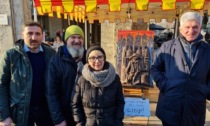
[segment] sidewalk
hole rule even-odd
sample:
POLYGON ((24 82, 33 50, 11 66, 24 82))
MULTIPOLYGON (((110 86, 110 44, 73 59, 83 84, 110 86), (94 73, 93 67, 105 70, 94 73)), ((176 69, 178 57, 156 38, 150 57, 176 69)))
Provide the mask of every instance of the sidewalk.
MULTIPOLYGON (((151 116, 149 118, 145 117, 125 117, 123 121, 124 122, 124 126, 162 126, 162 124, 160 120, 155 116, 155 112, 158 98, 158 92, 159 92, 156 86, 153 87, 155 88, 149 89, 149 90, 148 94, 145 94, 146 98, 148 98, 150 101, 150 108, 151 116)), ((206 116, 206 121, 205 126, 210 126, 210 101, 207 101, 206 116)))

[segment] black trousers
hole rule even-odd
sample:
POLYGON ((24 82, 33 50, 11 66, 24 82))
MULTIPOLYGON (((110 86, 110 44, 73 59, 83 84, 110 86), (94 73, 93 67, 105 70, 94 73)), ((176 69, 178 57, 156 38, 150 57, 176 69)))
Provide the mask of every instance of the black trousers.
POLYGON ((27 126, 36 126, 34 125, 39 126, 53 126, 53 123, 51 119, 49 111, 47 107, 30 107, 29 113, 28 124, 27 126))
POLYGON ((170 126, 166 124, 168 123, 162 122, 162 125, 165 126, 170 126))
POLYGON ((162 121, 162 125, 165 126, 175 126, 173 125, 172 125, 162 121))

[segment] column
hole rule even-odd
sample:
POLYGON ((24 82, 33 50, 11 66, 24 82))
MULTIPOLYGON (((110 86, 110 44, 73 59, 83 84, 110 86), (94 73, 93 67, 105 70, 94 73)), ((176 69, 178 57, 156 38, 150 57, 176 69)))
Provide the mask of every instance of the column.
POLYGON ((0 0, 0 10, 1 14, 5 14, 7 15, 8 23, 9 24, 3 25, 0 24, 0 58, 2 54, 2 53, 6 51, 8 49, 14 46, 14 42, 21 38, 22 24, 32 19, 31 16, 31 10, 32 8, 30 6, 31 2, 28 0, 0 0))

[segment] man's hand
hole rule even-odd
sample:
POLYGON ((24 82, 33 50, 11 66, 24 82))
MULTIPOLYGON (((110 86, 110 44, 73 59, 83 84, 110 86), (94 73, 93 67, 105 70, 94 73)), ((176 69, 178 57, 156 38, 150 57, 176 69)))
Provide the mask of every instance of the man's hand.
MULTIPOLYGON (((56 126, 67 126, 67 124, 65 120, 60 123, 55 125, 56 126)), ((1 126, 1 125, 0 124, 0 126, 1 126)))
POLYGON ((5 121, 0 122, 0 126, 11 126, 12 121, 10 117, 9 117, 4 120, 5 121))

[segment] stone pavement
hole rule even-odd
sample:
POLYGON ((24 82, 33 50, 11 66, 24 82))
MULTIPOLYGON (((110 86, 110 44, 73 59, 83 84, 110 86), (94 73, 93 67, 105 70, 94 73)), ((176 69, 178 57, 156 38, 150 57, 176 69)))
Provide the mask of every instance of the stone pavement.
MULTIPOLYGON (((155 112, 158 98, 158 92, 159 92, 156 86, 153 86, 155 87, 148 90, 150 91, 146 94, 145 92, 145 97, 149 99, 150 101, 150 108, 151 116, 149 118, 145 117, 125 117, 124 121, 123 119, 124 125, 125 126, 162 126, 162 124, 160 120, 155 116, 155 112)), ((210 101, 207 101, 206 116, 206 121, 205 126, 210 126, 210 101)))

